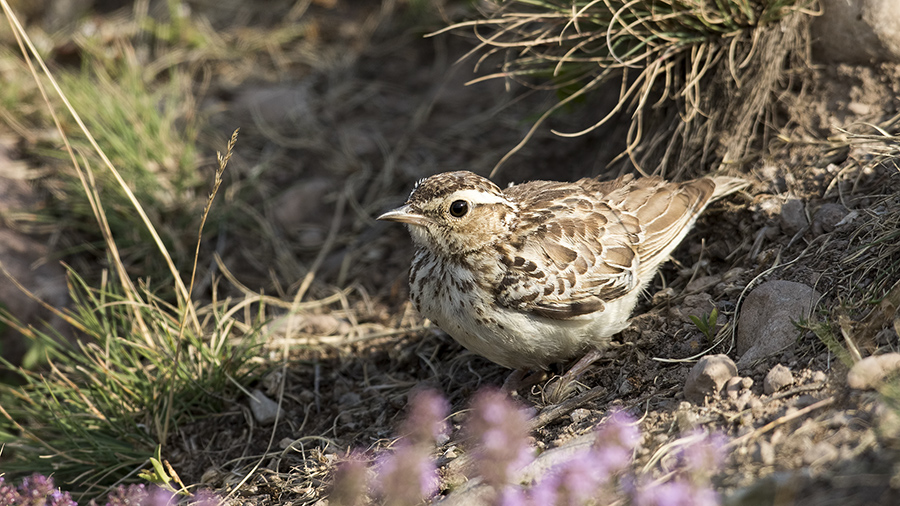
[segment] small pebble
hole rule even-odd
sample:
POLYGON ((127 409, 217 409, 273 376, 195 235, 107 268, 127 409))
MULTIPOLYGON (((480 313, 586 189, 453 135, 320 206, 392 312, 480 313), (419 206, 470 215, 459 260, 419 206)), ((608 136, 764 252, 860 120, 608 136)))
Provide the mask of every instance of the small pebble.
POLYGON ((813 235, 818 236, 833 231, 850 212, 842 205, 834 203, 827 203, 818 208, 814 216, 812 225, 813 235))
POLYGON ((279 412, 278 403, 269 398, 259 389, 253 390, 249 399, 249 406, 256 421, 262 425, 269 425, 273 423, 277 417, 279 412))
POLYGON ((707 396, 717 397, 728 381, 737 374, 737 369, 733 361, 725 354, 703 356, 691 370, 685 382, 684 393, 686 399, 696 404, 702 404, 707 396))
POLYGON ((783 230, 789 235, 793 235, 808 225, 808 221, 805 211, 805 205, 803 201, 798 199, 790 199, 782 205, 780 216, 780 223, 783 230))
POLYGON ((574 423, 578 423, 583 421, 587 419, 591 416, 591 411, 587 409, 581 408, 577 408, 570 413, 570 417, 574 423))
POLYGON ((631 393, 635 389, 631 382, 626 378, 619 386, 617 391, 620 396, 625 396, 631 393))
POLYGON ((794 378, 790 370, 782 364, 777 364, 769 371, 764 380, 763 389, 765 394, 770 395, 791 385, 794 383, 794 378))
POLYGON ((731 399, 737 399, 742 389, 742 377, 736 376, 729 379, 726 384, 725 389, 727 396, 731 399))
POLYGON ((721 281, 722 277, 712 275, 710 276, 703 276, 695 278, 686 286, 685 291, 689 293, 694 293, 707 291, 721 281))
POLYGON ((736 344, 737 352, 740 357, 738 363, 742 369, 749 366, 757 360, 778 353, 782 353, 794 345, 799 334, 795 322, 807 317, 817 304, 820 295, 809 286, 796 282, 781 280, 766 281, 751 291, 741 306, 738 318, 737 340, 736 344))

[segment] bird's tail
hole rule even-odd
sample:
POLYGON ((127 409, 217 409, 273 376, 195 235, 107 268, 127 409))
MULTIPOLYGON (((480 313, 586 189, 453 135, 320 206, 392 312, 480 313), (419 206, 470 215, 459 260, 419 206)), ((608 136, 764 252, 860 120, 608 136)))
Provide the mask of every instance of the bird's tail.
POLYGON ((749 182, 743 179, 729 176, 716 176, 712 178, 716 186, 713 194, 710 199, 710 202, 714 201, 734 193, 749 186, 749 182))

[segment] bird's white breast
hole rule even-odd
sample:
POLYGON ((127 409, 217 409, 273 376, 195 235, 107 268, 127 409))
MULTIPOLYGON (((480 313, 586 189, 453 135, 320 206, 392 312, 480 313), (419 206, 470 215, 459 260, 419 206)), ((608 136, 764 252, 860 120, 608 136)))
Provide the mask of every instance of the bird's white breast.
POLYGON ((410 275, 411 297, 418 311, 469 350, 505 367, 516 369, 542 369, 553 363, 564 361, 577 357, 591 348, 601 348, 607 344, 610 336, 625 328, 638 294, 638 290, 612 302, 602 311, 567 320, 552 319, 498 305, 489 289, 492 275, 485 272, 475 272, 459 264, 442 262, 426 250, 420 250, 416 255, 410 275))

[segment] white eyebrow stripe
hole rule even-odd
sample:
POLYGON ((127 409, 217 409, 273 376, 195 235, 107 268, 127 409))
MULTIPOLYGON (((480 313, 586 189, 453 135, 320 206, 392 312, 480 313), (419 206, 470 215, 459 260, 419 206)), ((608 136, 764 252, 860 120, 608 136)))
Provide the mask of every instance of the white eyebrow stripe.
POLYGON ((470 189, 465 190, 461 190, 453 193, 450 198, 451 201, 460 199, 465 200, 474 204, 491 204, 504 203, 509 204, 508 200, 501 196, 486 192, 470 189))

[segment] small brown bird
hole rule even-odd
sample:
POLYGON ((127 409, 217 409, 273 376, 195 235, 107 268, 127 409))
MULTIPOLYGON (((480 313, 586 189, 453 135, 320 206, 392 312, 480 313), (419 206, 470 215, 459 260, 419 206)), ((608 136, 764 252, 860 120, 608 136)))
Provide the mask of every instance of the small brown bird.
POLYGON ((611 336, 626 328, 639 295, 708 204, 745 186, 744 180, 725 177, 705 178, 674 184, 657 177, 635 179, 628 175, 606 183, 587 178, 574 182, 534 181, 501 189, 487 179, 467 171, 436 174, 417 183, 405 205, 383 214, 378 219, 406 223, 417 248, 409 276, 412 302, 418 310, 466 348, 502 366, 522 371, 546 369, 550 364, 584 356, 565 376, 573 379, 597 358, 611 336))

